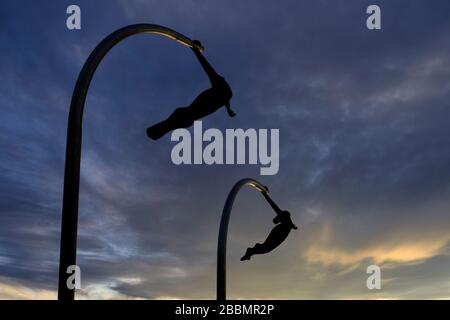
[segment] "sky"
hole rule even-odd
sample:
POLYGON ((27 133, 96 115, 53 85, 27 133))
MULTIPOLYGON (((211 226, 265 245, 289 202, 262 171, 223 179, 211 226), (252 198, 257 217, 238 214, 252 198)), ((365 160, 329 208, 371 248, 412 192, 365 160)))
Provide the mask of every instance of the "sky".
POLYGON ((236 299, 450 299, 450 291, 450 129, 450 18, 450 2, 444 0, 422 1, 308 0, 282 1, 180 1, 45 1, 5 0, 0 9, 0 299, 56 299, 66 131, 69 106, 76 79, 88 55, 103 38, 120 27, 136 23, 162 24, 204 44, 206 58, 227 79, 234 92, 231 104, 238 116, 230 119, 222 109, 203 120, 203 128, 280 129, 280 169, 276 175, 260 176, 259 165, 173 165, 170 156, 174 144, 168 135, 157 141, 148 140, 144 129, 169 115, 175 108, 188 105, 202 91, 209 87, 208 80, 190 49, 158 35, 138 35, 122 41, 104 58, 92 81, 87 98, 83 126, 77 263, 81 269, 81 289, 77 291, 77 299, 215 299, 217 237, 221 212, 229 190, 240 178, 251 177, 270 187, 272 198, 284 209, 289 210, 299 229, 291 232, 286 242, 270 254, 254 257, 248 262, 238 261, 248 246, 263 241, 272 227, 273 212, 260 194, 249 187, 241 190, 234 205, 228 236, 228 297, 236 299), (66 7, 73 3, 81 7, 81 30, 66 29, 66 7), (366 29, 366 8, 372 4, 380 5, 382 30, 366 29), (368 290, 366 267, 375 264, 381 268, 382 289, 368 290))

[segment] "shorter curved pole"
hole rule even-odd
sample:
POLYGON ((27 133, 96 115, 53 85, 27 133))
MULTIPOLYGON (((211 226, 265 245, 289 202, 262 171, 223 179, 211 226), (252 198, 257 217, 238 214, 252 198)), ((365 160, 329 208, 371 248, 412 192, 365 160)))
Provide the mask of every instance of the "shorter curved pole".
POLYGON ((230 217, 231 212, 235 198, 240 189, 244 186, 249 186, 253 187, 259 191, 268 193, 268 189, 256 180, 250 178, 246 178, 237 182, 231 190, 226 200, 223 210, 220 225, 218 242, 217 265, 217 300, 222 301, 226 300, 226 254, 227 238, 228 228, 230 217))

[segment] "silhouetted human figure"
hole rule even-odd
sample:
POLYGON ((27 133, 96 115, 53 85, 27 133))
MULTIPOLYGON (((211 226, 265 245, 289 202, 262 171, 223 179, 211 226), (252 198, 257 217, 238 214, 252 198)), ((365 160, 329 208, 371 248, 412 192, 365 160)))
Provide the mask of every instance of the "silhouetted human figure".
MULTIPOLYGON (((156 140, 160 138, 170 131, 180 128, 186 128, 191 126, 194 121, 204 117, 214 112, 223 106, 225 106, 230 117, 234 117, 235 113, 230 109, 230 100, 232 97, 232 91, 225 79, 216 72, 197 48, 193 47, 192 50, 195 54, 204 70, 208 76, 211 83, 212 87, 204 91, 194 100, 190 106, 178 108, 165 120, 152 126, 147 129, 147 135, 154 140, 156 140)), ((193 41, 200 45, 198 39, 193 41)))
POLYGON ((246 260, 250 260, 251 256, 257 254, 265 254, 270 252, 280 245, 287 237, 292 229, 297 229, 297 226, 293 224, 289 212, 285 210, 281 210, 272 200, 267 193, 263 192, 262 193, 271 206, 275 211, 277 215, 273 220, 274 223, 277 224, 271 231, 264 242, 263 244, 258 243, 253 247, 247 249, 245 255, 239 260, 243 261, 246 260))

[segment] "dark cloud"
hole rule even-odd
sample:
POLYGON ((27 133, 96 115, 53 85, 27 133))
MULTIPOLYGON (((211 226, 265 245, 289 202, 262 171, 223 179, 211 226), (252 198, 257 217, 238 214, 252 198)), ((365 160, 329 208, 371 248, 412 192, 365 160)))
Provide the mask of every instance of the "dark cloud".
POLYGON ((164 38, 145 35, 129 38, 110 51, 95 74, 88 96, 84 120, 78 262, 82 269, 83 288, 80 298, 210 298, 214 297, 216 244, 220 214, 228 191, 237 180, 250 175, 269 185, 275 199, 292 213, 300 228, 278 251, 243 265, 238 261, 246 246, 262 240, 270 229, 271 211, 254 190, 243 190, 236 202, 230 226, 229 249, 229 293, 234 297, 265 298, 448 298, 448 240, 449 145, 450 81, 448 1, 433 1, 432 5, 419 1, 382 1, 382 30, 373 32, 365 28, 367 1, 286 1, 281 4, 271 1, 132 1, 78 1, 82 9, 82 30, 70 32, 65 27, 65 8, 72 3, 43 1, 24 5, 7 0, 0 9, 0 35, 4 40, 0 52, 0 100, 2 119, 0 123, 0 287, 7 297, 51 297, 56 285, 67 113, 74 84, 86 57, 100 40, 118 27, 139 22, 160 23, 204 42, 206 55, 235 88, 232 104, 239 116, 231 120, 221 110, 203 121, 204 127, 280 128, 280 170, 277 176, 259 176, 258 166, 175 166, 170 162, 170 138, 155 142, 146 139, 145 128, 166 116, 176 107, 187 105, 208 83, 190 50, 164 38), (373 262, 383 266, 383 291, 374 294, 365 288, 366 267, 373 262))

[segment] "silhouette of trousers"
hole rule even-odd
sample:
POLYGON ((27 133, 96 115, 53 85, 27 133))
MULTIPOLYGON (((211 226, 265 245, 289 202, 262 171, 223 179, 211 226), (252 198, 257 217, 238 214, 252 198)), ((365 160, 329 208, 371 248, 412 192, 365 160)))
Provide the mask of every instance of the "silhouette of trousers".
POLYGON ((227 93, 223 86, 217 85, 212 85, 214 86, 204 91, 195 98, 191 105, 183 108, 178 108, 165 120, 147 129, 147 135, 151 138, 155 140, 160 138, 170 131, 180 128, 187 128, 191 126, 194 121, 202 118, 214 112, 227 103, 231 97, 226 95, 227 93))
POLYGON ((167 119, 156 124, 147 129, 147 135, 151 138, 155 140, 159 139, 167 133, 178 128, 187 128, 191 126, 196 119, 190 107, 185 107, 183 108, 177 108, 167 119))
POLYGON ((247 249, 245 255, 240 260, 249 260, 253 255, 258 254, 264 254, 270 252, 281 244, 287 237, 290 232, 291 227, 284 224, 278 224, 271 231, 266 239, 262 244, 258 243, 253 247, 247 249))
POLYGON ((272 249, 273 248, 269 248, 263 244, 257 243, 256 243, 253 248, 249 248, 249 255, 262 254, 264 254, 270 252, 272 249))

